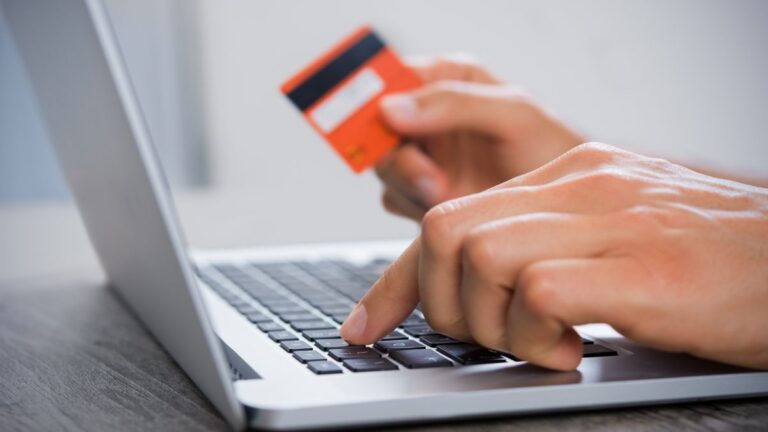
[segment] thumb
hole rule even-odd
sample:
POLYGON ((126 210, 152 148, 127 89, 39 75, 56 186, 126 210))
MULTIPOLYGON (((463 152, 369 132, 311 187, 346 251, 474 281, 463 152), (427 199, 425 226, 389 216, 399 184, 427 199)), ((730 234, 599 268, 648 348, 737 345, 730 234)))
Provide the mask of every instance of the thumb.
POLYGON ((461 130, 469 130, 503 137, 513 124, 523 122, 531 110, 531 105, 523 94, 514 87, 501 85, 455 81, 440 81, 407 93, 394 94, 383 97, 380 103, 380 108, 385 120, 396 131, 402 134, 412 136, 428 135, 461 130))
POLYGON ((393 330, 411 313, 419 301, 417 272, 420 249, 420 243, 417 238, 408 248, 386 271, 382 277, 373 285, 346 319, 340 330, 341 336, 351 344, 362 345, 373 343, 393 330))

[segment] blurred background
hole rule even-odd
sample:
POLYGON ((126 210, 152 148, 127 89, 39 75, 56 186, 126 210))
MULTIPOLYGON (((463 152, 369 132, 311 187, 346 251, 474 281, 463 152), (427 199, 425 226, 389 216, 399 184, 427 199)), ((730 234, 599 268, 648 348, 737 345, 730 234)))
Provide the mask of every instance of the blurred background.
MULTIPOLYGON (((190 245, 201 248, 286 243, 411 237, 416 233, 417 225, 385 214, 380 205, 380 189, 373 174, 353 175, 277 90, 280 83, 357 26, 369 22, 402 55, 424 55, 461 52, 471 53, 500 76, 526 87, 536 98, 590 138, 650 154, 755 176, 768 174, 768 2, 761 0, 598 1, 426 0, 361 1, 357 0, 105 0, 155 143, 162 158, 190 245)), ((0 279, 92 268, 96 262, 83 228, 58 169, 28 81, 0 7, 0 279)))

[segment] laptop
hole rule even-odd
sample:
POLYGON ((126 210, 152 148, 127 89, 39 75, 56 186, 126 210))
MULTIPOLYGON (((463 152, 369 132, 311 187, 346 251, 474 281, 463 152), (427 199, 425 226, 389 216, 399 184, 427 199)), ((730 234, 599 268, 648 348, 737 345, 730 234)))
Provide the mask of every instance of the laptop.
POLYGON ((393 332, 371 347, 348 346, 338 335, 339 326, 356 301, 406 245, 398 241, 349 244, 301 245, 190 253, 186 247, 165 180, 101 0, 0 0, 34 89, 43 118, 93 244, 114 289, 235 429, 251 428, 281 430, 335 428, 515 414, 768 395, 768 372, 749 370, 676 354, 651 350, 627 340, 604 324, 578 327, 583 338, 584 358, 576 371, 556 372, 532 366, 511 356, 457 341, 433 331, 417 309, 393 332))

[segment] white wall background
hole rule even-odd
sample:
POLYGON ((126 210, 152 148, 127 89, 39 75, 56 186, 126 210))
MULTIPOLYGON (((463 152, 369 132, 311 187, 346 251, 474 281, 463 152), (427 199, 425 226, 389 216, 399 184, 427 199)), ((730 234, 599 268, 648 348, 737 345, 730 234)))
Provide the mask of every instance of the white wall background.
POLYGON ((472 53, 503 77, 527 87, 535 96, 593 139, 666 156, 747 172, 768 174, 768 1, 745 1, 616 1, 404 0, 368 1, 353 0, 293 1, 216 0, 202 3, 204 73, 214 180, 222 204, 205 214, 220 228, 196 229, 206 225, 193 214, 184 211, 193 241, 214 244, 374 238, 413 234, 413 226, 383 214, 378 203, 379 188, 372 175, 353 176, 276 90, 280 83, 361 23, 371 23, 402 54, 428 54, 461 51, 472 53))
MULTIPOLYGON (((766 176, 768 167, 768 0, 581 0, 512 1, 508 0, 165 0, 156 3, 146 0, 107 0, 128 59, 148 114, 169 108, 168 87, 153 87, 158 72, 166 81, 174 77, 152 67, 159 56, 174 55, 155 30, 162 21, 183 18, 180 29, 188 27, 201 44, 201 51, 184 54, 188 60, 199 54, 203 69, 181 67, 178 86, 173 87, 181 112, 196 120, 195 107, 202 106, 205 122, 195 125, 207 132, 213 187, 205 191, 175 191, 181 215, 192 245, 202 247, 331 240, 350 240, 407 236, 416 233, 414 224, 386 215, 379 206, 379 187, 372 175, 353 176, 276 90, 281 82, 358 25, 370 22, 402 54, 426 54, 462 51, 473 53, 503 77, 522 85, 590 137, 629 148, 766 176), (202 89, 202 104, 188 93, 202 89), (162 101, 150 106, 158 91, 162 101), (199 6, 199 16, 190 11, 199 6)), ((0 205, 0 279, 93 266, 96 262, 75 209, 69 202, 0 205)), ((154 124, 156 139, 179 139, 186 131, 173 131, 163 122, 154 124)), ((16 124, 18 104, 5 104, 6 124, 16 124)), ((0 137, 17 136, 0 130, 0 137)))

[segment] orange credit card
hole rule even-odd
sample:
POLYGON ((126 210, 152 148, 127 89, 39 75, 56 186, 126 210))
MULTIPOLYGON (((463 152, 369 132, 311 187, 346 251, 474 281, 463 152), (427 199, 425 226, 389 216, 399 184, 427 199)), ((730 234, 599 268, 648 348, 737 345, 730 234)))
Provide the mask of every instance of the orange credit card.
POLYGON ((383 95, 410 90, 421 85, 419 77, 404 65, 398 57, 370 27, 363 27, 340 42, 328 52, 282 85, 281 90, 286 96, 302 113, 315 130, 322 135, 339 155, 355 172, 359 173, 374 165, 394 147, 400 143, 401 137, 386 126, 379 111, 378 102, 383 95))

